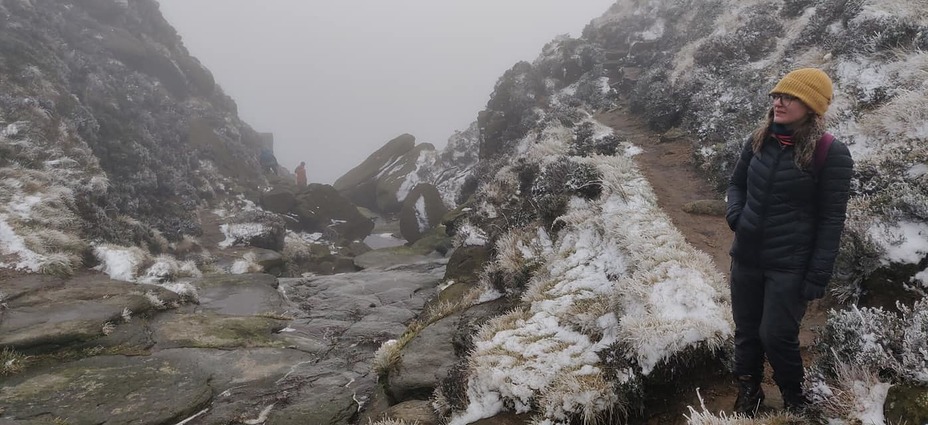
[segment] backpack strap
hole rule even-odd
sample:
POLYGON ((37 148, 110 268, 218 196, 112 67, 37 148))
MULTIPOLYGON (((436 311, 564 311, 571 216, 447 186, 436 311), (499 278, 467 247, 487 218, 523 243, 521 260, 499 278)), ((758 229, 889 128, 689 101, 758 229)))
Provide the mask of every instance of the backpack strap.
POLYGON ((823 168, 830 148, 834 140, 834 136, 826 131, 816 144, 813 159, 813 175, 818 176, 823 168))

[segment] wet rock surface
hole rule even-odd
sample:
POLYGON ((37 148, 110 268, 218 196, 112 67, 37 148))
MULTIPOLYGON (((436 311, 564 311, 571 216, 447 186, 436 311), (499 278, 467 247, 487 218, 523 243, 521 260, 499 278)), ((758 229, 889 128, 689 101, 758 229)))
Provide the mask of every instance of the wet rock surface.
POLYGON ((0 417, 12 423, 36 423, 63 420, 69 423, 148 424, 176 423, 203 424, 255 421, 273 424, 352 424, 378 384, 369 363, 382 342, 399 337, 437 291, 447 261, 434 259, 416 264, 304 279, 278 279, 267 274, 208 276, 191 282, 199 294, 199 303, 190 303, 159 286, 112 281, 103 276, 90 274, 70 280, 25 276, 12 279, 0 329, 0 348, 14 350, 31 340, 28 347, 43 347, 44 352, 19 360, 26 362, 25 370, 0 381, 0 417))
POLYGON ((57 418, 67 423, 158 424, 181 419, 206 405, 212 396, 209 376, 188 363, 151 357, 99 356, 62 364, 49 369, 9 379, 0 388, 0 406, 5 406, 3 415, 11 418, 53 421, 57 418))

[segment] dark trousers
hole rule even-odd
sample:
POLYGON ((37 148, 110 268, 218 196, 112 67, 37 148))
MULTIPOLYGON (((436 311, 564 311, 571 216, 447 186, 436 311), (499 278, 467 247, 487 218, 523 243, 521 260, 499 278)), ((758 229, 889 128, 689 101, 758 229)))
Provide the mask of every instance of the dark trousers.
POLYGON ((807 302, 802 295, 803 274, 793 272, 771 271, 750 267, 733 260, 731 274, 731 292, 732 308, 735 325, 735 376, 750 375, 759 378, 763 376, 764 359, 765 353, 774 371, 774 379, 781 388, 795 386, 802 382, 804 374, 798 339, 800 324, 806 310, 807 302))

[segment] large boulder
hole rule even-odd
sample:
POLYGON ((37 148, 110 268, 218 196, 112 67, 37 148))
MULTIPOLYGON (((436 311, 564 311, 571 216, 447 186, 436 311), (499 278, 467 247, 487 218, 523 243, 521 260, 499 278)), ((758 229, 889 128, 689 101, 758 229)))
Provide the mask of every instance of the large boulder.
POLYGON ((261 205, 265 210, 281 214, 286 214, 291 212, 296 205, 296 196, 293 190, 287 187, 276 187, 271 190, 263 194, 261 198, 261 205))
POLYGON ((284 220, 277 214, 256 210, 242 210, 230 219, 229 223, 221 225, 220 229, 226 238, 218 245, 223 248, 235 246, 247 246, 266 249, 274 251, 279 251, 283 250, 286 231, 284 220))
POLYGON ((435 186, 425 183, 419 183, 406 197, 400 210, 399 221, 401 234, 409 243, 413 243, 420 239, 426 232, 441 223, 442 217, 447 213, 447 209, 442 200, 441 195, 435 186))
POLYGON ((363 240, 373 230, 374 224, 372 220, 362 215, 356 206, 339 194, 333 186, 318 184, 311 184, 306 188, 296 195, 296 205, 292 211, 297 217, 303 230, 309 232, 320 232, 328 235, 334 240, 348 241, 363 240))
POLYGON ((415 138, 408 134, 403 134, 387 143, 367 158, 364 162, 336 180, 334 187, 344 196, 356 204, 383 214, 393 214, 398 212, 409 190, 422 179, 419 175, 420 165, 431 161, 421 161, 420 157, 428 153, 434 153, 434 146, 427 143, 415 145, 415 138))
POLYGON ((422 159, 423 155, 435 154, 435 149, 433 145, 428 143, 423 143, 404 154, 395 164, 391 164, 378 178, 376 193, 376 210, 384 214, 392 214, 399 211, 409 191, 422 179, 419 175, 420 169, 420 163, 427 163, 431 161, 422 159))
POLYGON ((360 164, 335 181, 334 187, 347 198, 356 204, 363 207, 376 210, 377 177, 389 166, 415 147, 415 137, 409 134, 404 134, 395 138, 373 153, 360 164))

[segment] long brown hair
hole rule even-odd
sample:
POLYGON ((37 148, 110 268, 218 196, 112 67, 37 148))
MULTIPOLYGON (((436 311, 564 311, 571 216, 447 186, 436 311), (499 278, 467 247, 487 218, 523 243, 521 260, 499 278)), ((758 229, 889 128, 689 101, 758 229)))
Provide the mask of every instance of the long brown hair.
MULTIPOLYGON (((795 150, 794 157, 794 161, 797 167, 804 170, 809 170, 811 167, 815 150, 816 144, 825 132, 825 121, 823 116, 810 112, 805 121, 794 128, 792 138, 795 150)), ((771 107, 763 124, 756 128, 752 134, 752 148, 755 154, 759 154, 765 140, 770 136, 774 115, 774 109, 771 107)))

